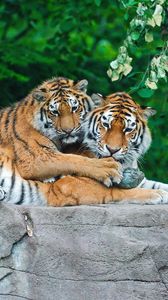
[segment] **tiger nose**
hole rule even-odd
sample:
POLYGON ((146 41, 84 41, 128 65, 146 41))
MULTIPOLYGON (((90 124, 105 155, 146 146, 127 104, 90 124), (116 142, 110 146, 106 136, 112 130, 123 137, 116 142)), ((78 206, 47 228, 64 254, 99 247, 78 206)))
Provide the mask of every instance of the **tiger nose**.
POLYGON ((64 132, 68 134, 69 134, 73 131, 73 127, 72 129, 70 128, 66 128, 68 129, 63 129, 63 133, 64 132))
POLYGON ((111 155, 112 155, 119 151, 121 148, 113 148, 107 145, 106 146, 107 148, 111 155))

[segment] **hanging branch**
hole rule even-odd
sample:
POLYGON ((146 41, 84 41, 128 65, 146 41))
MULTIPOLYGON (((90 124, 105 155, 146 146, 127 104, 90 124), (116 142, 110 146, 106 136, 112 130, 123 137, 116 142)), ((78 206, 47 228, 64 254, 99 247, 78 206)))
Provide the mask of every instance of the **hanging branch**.
MULTIPOLYGON (((129 54, 130 47, 135 45, 137 46, 140 39, 145 41, 147 43, 151 43, 154 39, 154 34, 157 28, 160 28, 160 37, 162 41, 163 47, 158 51, 157 55, 152 58, 145 71, 145 76, 141 85, 145 85, 149 89, 154 90, 158 88, 158 83, 161 78, 167 81, 168 73, 168 42, 166 39, 164 42, 164 36, 168 36, 168 29, 166 24, 168 15, 168 0, 146 0, 142 2, 138 2, 136 12, 136 16, 131 20, 129 28, 126 38, 123 43, 119 50, 119 53, 116 59, 111 62, 107 73, 113 82, 114 81, 120 80, 123 76, 127 76, 133 69, 132 64, 133 58, 129 54)), ((130 5, 131 1, 127 4, 122 1, 122 3, 126 8, 130 5)), ((133 1, 132 6, 135 5, 135 1, 133 1)))

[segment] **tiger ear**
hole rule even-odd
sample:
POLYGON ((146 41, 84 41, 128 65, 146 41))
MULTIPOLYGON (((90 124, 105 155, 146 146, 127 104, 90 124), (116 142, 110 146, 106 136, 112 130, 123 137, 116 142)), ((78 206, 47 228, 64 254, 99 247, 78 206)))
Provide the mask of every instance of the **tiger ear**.
POLYGON ((39 102, 44 101, 46 98, 45 92, 42 90, 35 90, 32 94, 33 98, 39 102))
POLYGON ((145 118, 146 119, 147 119, 152 116, 156 114, 158 112, 156 110, 150 107, 141 107, 143 111, 143 115, 145 118))
POLYGON ((85 92, 87 91, 88 81, 85 79, 78 81, 75 85, 75 89, 85 92))
POLYGON ((98 93, 97 94, 93 94, 91 95, 91 99, 92 99, 95 105, 96 106, 97 106, 101 105, 104 101, 104 99, 102 95, 98 93))

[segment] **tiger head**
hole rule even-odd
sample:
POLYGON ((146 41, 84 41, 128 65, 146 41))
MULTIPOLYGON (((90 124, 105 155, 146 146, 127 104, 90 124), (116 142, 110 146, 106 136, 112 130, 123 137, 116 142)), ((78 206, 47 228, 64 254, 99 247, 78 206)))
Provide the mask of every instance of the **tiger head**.
POLYGON ((38 130, 51 139, 57 139, 63 143, 73 143, 81 139, 82 135, 81 127, 81 123, 85 117, 88 112, 96 105, 92 99, 86 93, 88 81, 87 80, 83 80, 76 82, 72 80, 61 77, 59 77, 46 81, 36 89, 32 91, 32 97, 36 104, 36 108, 34 114, 33 122, 33 126, 38 130))
POLYGON ((151 142, 151 135, 147 123, 148 117, 154 115, 155 111, 149 107, 143 108, 138 104, 126 93, 116 93, 105 97, 101 97, 100 94, 94 94, 92 98, 101 98, 103 105, 93 110, 88 116, 84 124, 85 132, 84 142, 91 151, 95 153, 99 157, 107 157, 112 156, 116 160, 127 165, 136 160, 137 161, 139 157, 145 153, 149 147, 151 142))

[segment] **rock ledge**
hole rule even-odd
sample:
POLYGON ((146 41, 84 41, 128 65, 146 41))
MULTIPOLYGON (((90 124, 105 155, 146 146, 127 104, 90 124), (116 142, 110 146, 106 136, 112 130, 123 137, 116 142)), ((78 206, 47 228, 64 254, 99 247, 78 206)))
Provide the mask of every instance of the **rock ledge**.
POLYGON ((26 207, 0 204, 0 300, 7 300, 25 299, 32 300, 137 300, 141 299, 156 300, 168 299, 168 206, 164 205, 138 205, 118 204, 95 206, 68 207, 62 208, 26 207))

